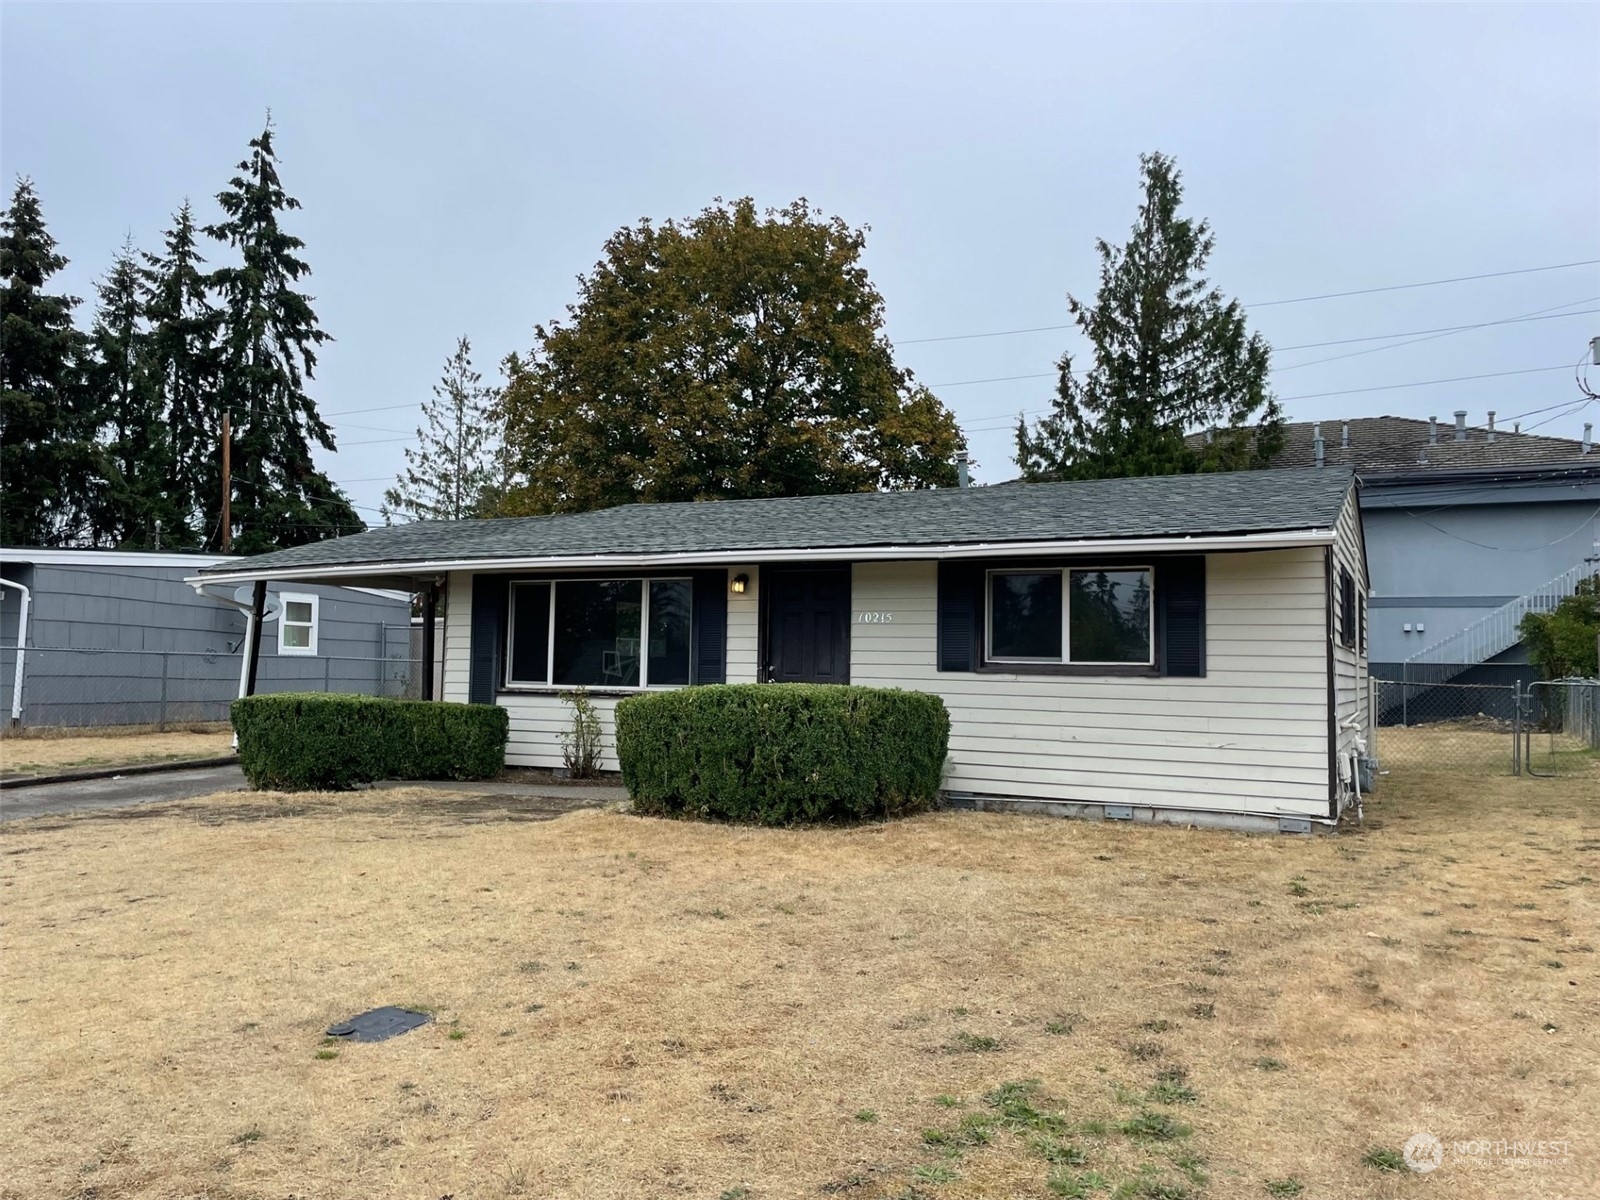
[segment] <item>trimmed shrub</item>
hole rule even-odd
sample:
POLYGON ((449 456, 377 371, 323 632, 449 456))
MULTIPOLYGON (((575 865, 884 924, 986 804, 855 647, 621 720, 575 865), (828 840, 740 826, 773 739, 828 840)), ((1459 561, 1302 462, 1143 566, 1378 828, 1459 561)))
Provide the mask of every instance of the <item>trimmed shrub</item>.
POLYGON ((311 693, 287 693, 244 697, 231 704, 231 719, 238 736, 241 767, 253 787, 285 791, 342 790, 380 779, 491 779, 503 769, 509 721, 507 711, 496 706, 311 693))
POLYGON ((924 810, 936 804, 948 745, 950 721, 943 702, 935 696, 903 690, 815 684, 705 685, 631 697, 617 703, 615 719, 617 746, 624 781, 639 813, 774 825, 883 818, 924 810))

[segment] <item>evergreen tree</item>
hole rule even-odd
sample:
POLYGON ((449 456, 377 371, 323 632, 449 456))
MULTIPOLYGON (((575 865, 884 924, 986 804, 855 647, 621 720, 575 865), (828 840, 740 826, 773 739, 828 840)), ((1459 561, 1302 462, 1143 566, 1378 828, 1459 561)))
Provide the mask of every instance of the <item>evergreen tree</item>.
POLYGON ((161 397, 150 376, 140 266, 130 238, 118 253, 108 274, 96 284, 99 300, 90 340, 91 356, 86 378, 101 420, 100 444, 106 473, 95 509, 93 541, 123 548, 148 549, 162 544, 163 531, 171 538, 175 510, 168 492, 170 473, 168 431, 160 403, 161 397))
POLYGON ((240 253, 240 264, 218 268, 208 279, 220 302, 221 399, 233 423, 233 548, 242 553, 259 553, 362 530, 363 525, 340 490, 312 463, 311 442, 333 451, 334 438, 304 386, 314 375, 317 348, 330 337, 319 326, 308 296, 294 287, 310 268, 298 255, 305 243, 280 225, 280 214, 301 207, 281 186, 269 119, 228 188, 217 196, 225 218, 204 231, 240 253))
POLYGON ((0 216, 0 545, 69 545, 88 536, 98 462, 94 447, 95 423, 82 377, 84 339, 72 322, 79 298, 46 291, 47 282, 68 264, 45 226, 39 201, 30 179, 19 179, 9 207, 0 216))
POLYGON ((1265 467, 1282 445, 1282 411, 1268 388, 1270 349, 1261 335, 1248 333, 1242 306, 1211 286, 1204 273, 1214 240, 1207 222, 1179 216, 1182 177, 1171 159, 1158 153, 1140 157, 1144 196, 1129 242, 1118 248, 1097 240, 1102 274, 1093 306, 1068 295, 1070 314, 1093 348, 1093 364, 1079 376, 1069 354, 1060 358, 1058 392, 1051 412, 1031 428, 1020 418, 1016 432, 1017 460, 1024 479, 1102 478, 1265 467), (1210 435, 1192 444, 1185 435, 1202 431, 1210 435))
POLYGON ((482 384, 482 375, 473 368, 469 339, 462 335, 429 399, 423 405, 424 426, 418 429, 419 448, 405 448, 406 467, 398 477, 396 486, 385 491, 382 513, 387 524, 396 516, 414 520, 450 520, 489 515, 495 502, 495 466, 499 457, 494 418, 497 391, 482 384))
POLYGON ((163 520, 161 544, 175 548, 200 549, 215 532, 220 516, 220 420, 218 344, 219 315, 210 302, 191 208, 186 200, 163 235, 164 249, 160 255, 145 253, 140 273, 142 302, 148 326, 145 347, 146 376, 166 425, 165 488, 171 514, 163 520))

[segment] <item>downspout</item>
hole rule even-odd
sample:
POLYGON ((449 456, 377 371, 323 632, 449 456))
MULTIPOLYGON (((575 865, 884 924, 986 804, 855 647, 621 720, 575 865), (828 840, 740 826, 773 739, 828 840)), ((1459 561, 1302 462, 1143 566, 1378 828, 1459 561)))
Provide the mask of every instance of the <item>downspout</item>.
POLYGON ((31 595, 30 590, 24 585, 12 580, 0 578, 0 586, 16 589, 20 595, 20 610, 17 637, 17 646, 10 712, 10 722, 14 726, 20 723, 24 671, 25 651, 31 595))

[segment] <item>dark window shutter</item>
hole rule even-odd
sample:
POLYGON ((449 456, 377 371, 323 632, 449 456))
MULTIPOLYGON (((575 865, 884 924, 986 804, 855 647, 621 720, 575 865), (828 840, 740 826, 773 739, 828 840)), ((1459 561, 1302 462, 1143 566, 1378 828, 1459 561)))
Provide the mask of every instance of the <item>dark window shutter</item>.
POLYGON ((947 561, 938 564, 937 629, 937 670, 942 671, 971 671, 977 669, 981 659, 981 643, 983 623, 983 590, 984 571, 980 565, 962 561, 947 561))
POLYGON ((507 618, 508 584, 506 577, 480 574, 473 576, 471 626, 469 660, 469 703, 493 704, 501 681, 507 618))
POLYGON ((1357 649, 1359 654, 1365 654, 1367 650, 1367 604, 1365 595, 1358 595, 1358 642, 1357 649))
POLYGON ((696 684, 724 683, 726 678, 727 604, 729 582, 727 570, 703 570, 693 572, 692 637, 692 682, 696 684))
POLYGON ((1155 567, 1161 642, 1162 675, 1178 677, 1200 677, 1206 674, 1205 652, 1206 634, 1205 609, 1205 558, 1201 556, 1187 556, 1160 560, 1155 567))

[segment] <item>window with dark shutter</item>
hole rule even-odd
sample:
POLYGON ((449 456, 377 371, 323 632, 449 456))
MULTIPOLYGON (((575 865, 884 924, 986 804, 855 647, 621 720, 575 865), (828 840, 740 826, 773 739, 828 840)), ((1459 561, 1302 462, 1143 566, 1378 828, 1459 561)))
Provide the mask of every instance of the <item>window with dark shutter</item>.
POLYGON ((726 662, 728 575, 727 570, 705 570, 693 572, 693 669, 692 682, 699 684, 723 683, 726 679, 726 662))
POLYGON ((1338 632, 1339 642, 1347 648, 1354 648, 1357 643, 1357 629, 1356 598, 1354 580, 1347 568, 1341 566, 1339 570, 1338 623, 1338 632))
POLYGON ((469 657, 469 702, 493 704, 500 683, 502 656, 506 638, 508 584, 505 577, 476 574, 473 578, 469 657))
POLYGON ((982 592, 984 573, 982 568, 966 561, 940 562, 938 569, 937 626, 937 669, 941 671, 976 671, 980 661, 980 640, 984 617, 982 592))
POLYGON ((1161 644, 1161 674, 1174 677, 1200 677, 1206 674, 1205 558, 1201 556, 1186 556, 1160 560, 1155 569, 1161 644))

